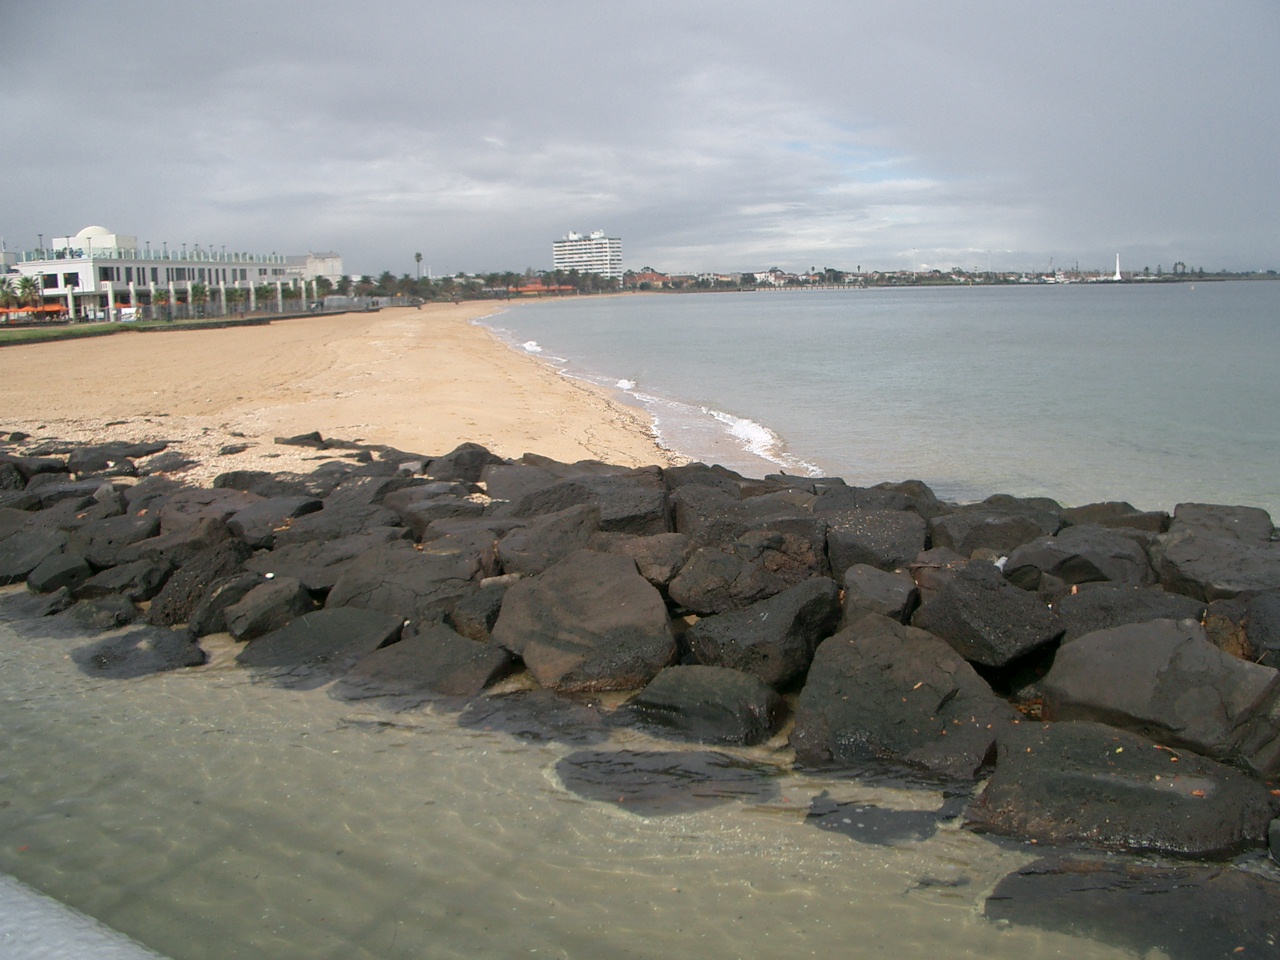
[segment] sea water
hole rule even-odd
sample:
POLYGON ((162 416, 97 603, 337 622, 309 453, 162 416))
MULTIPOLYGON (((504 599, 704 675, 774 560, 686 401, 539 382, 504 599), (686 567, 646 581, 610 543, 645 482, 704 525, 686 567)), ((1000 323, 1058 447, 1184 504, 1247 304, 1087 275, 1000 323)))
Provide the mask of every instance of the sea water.
MULTIPOLYGON (((123 680, 84 675, 71 656, 94 640, 45 621, 3 623, 4 606, 25 591, 11 586, 0 595, 0 869, 175 960, 406 960, 534 957, 729 960, 818 957, 1116 960, 1133 955, 1088 939, 983 919, 982 904, 1000 878, 1035 859, 1036 847, 985 840, 946 818, 933 829, 884 836, 861 819, 919 818, 945 803, 938 791, 791 769, 783 742, 722 752, 747 769, 716 802, 715 782, 689 782, 685 802, 657 810, 571 788, 564 766, 587 752, 593 764, 622 752, 667 751, 677 758, 704 752, 616 729, 588 746, 461 725, 457 706, 342 702, 320 689, 280 689, 233 665, 237 645, 224 636, 203 639, 213 658, 207 666, 123 680), (856 804, 832 830, 818 829, 806 816, 815 798, 856 804)), ((0 946, 7 925, 23 922, 0 914, 0 946)))
POLYGON ((857 484, 917 478, 947 499, 967 501, 998 493, 1052 497, 1067 505, 1125 499, 1140 508, 1169 510, 1184 501, 1242 504, 1280 510, 1280 282, 1083 284, 829 290, 559 299, 520 304, 486 321, 516 348, 535 352, 569 374, 612 387, 651 413, 662 444, 681 454, 754 474, 777 472, 835 475, 857 484))

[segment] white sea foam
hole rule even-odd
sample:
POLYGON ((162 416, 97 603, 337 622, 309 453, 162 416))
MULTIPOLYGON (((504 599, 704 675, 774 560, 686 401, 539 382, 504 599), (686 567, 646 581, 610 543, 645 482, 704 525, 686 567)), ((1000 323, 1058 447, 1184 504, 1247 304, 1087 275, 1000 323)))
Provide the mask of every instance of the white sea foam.
POLYGON ((636 381, 628 379, 619 379, 616 384, 616 388, 626 391, 630 391, 635 389, 637 385, 636 381))
POLYGON ((520 345, 527 353, 541 353, 543 349, 535 340, 529 340, 520 345))

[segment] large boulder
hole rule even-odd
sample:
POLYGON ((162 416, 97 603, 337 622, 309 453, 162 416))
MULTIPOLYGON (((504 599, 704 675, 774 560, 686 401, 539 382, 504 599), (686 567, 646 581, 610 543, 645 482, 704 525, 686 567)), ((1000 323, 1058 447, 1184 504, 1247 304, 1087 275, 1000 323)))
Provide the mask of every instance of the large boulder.
POLYGON ((50 593, 63 588, 74 590, 92 576, 93 572, 86 560, 77 554, 68 552, 60 552, 48 556, 27 576, 27 587, 35 593, 50 593))
POLYGON ((403 526, 398 514, 380 505, 359 503, 330 507, 289 520, 285 529, 277 530, 274 543, 276 548, 315 541, 329 541, 375 531, 381 528, 403 526))
POLYGON ((1181 503, 1175 510, 1174 519, 1168 533, 1159 538, 1153 552, 1153 561, 1161 582, 1174 591, 1207 601, 1229 598, 1248 591, 1264 591, 1280 588, 1280 543, 1274 539, 1274 530, 1268 513, 1254 508, 1181 503))
POLYGON ((677 649, 662 596, 638 572, 629 558, 585 550, 575 553, 536 577, 518 581, 509 588, 493 631, 493 641, 519 655, 540 685, 563 691, 596 691, 640 688, 676 658, 677 649))
POLYGON ((1166 512, 1150 512, 1140 511, 1129 503, 1110 501, 1063 509, 1063 516, 1067 523, 1074 525, 1090 524, 1107 528, 1135 530, 1156 534, 1166 532, 1172 519, 1166 512))
POLYGON ((804 529, 798 535, 780 528, 749 531, 726 547, 704 547, 697 550, 669 585, 669 596, 678 604, 700 615, 730 612, 774 595, 805 580, 824 574, 827 569, 825 554, 820 541, 817 545, 804 529))
POLYGON ((935 517, 929 521, 929 533, 932 546, 948 548, 968 558, 980 549, 1005 554, 1040 537, 1055 535, 1064 524, 1060 509, 1055 511, 1050 504, 1022 501, 1011 498, 991 498, 983 503, 966 506, 949 513, 935 517))
POLYGON ((403 628, 400 619, 393 615, 377 611, 343 608, 310 613, 251 641, 236 657, 236 663, 269 675, 278 681, 301 687, 315 686, 343 675, 362 658, 374 650, 397 641, 403 628))
POLYGON ((97 570, 120 564, 121 550, 130 545, 160 534, 160 518, 155 515, 124 514, 84 524, 72 534, 68 543, 68 549, 81 555, 97 570))
POLYGON ((487 687, 512 671, 515 662, 509 652, 501 647, 465 638, 443 625, 435 624, 412 636, 365 654, 335 687, 334 695, 351 700, 382 696, 405 697, 427 697, 434 695, 469 699, 478 695, 487 687))
POLYGON ((480 480, 483 471, 486 466, 506 463, 503 459, 479 444, 467 442, 460 445, 449 453, 430 462, 429 475, 437 480, 460 481, 474 483, 480 480))
POLYGON ((260 574, 295 577, 310 591, 321 593, 329 591, 347 566, 358 557, 373 548, 406 539, 410 531, 403 527, 374 527, 364 532, 328 540, 307 540, 260 552, 244 562, 244 567, 260 574))
POLYGON ((207 516, 190 525, 183 525, 174 531, 131 543, 119 549, 116 562, 122 564, 141 559, 168 561, 179 568, 197 555, 231 538, 230 532, 221 518, 214 516, 207 516))
POLYGON ((136 602, 152 600, 160 591, 175 569, 169 561, 143 559, 102 570, 79 585, 75 592, 76 598, 81 600, 98 599, 115 593, 136 602))
POLYGON ((261 575, 249 571, 219 578, 209 583, 199 601, 189 616, 187 626, 189 635, 196 638, 210 634, 227 631, 226 610, 244 598, 251 590, 265 582, 261 575))
POLYGON ((695 742, 728 743, 747 745, 759 743, 769 738, 778 728, 785 710, 784 702, 772 688, 754 676, 730 668, 695 665, 665 667, 643 690, 628 702, 627 708, 640 722, 695 742))
POLYGON ((996 770, 981 795, 970 805, 966 815, 970 826, 989 832, 1059 844, 1081 843, 1112 850, 1147 851, 1195 857, 1225 857, 1263 844, 1273 808, 1265 785, 1243 772, 1192 753, 1176 753, 1134 733, 1091 722, 1027 723, 1005 732, 1000 739, 996 770))
POLYGON ((917 514, 906 510, 879 510, 855 509, 827 514, 827 550, 833 577, 841 579, 845 570, 856 564, 865 564, 884 570, 902 569, 926 548, 926 521, 917 514))
MULTIPOLYGON (((118 679, 130 679, 150 674, 203 665, 208 659, 207 654, 184 633, 156 627, 135 627, 124 633, 72 650, 71 658, 81 671, 91 676, 118 679)), ((91 604, 96 601, 83 601, 91 604)))
POLYGON ((1014 550, 1009 556, 1004 567, 1005 576, 1016 585, 1030 591, 1039 590, 1047 577, 1067 586, 1095 581, 1107 581, 1136 586, 1145 586, 1155 583, 1156 577, 1144 550, 1130 537, 1099 526, 1085 525, 1064 528, 1057 536, 1039 538, 1014 550))
POLYGON ((186 561, 181 568, 168 578, 163 587, 154 598, 148 612, 148 622, 158 625, 170 626, 186 623, 210 583, 220 578, 240 573, 244 562, 250 555, 250 548, 240 540, 227 539, 199 552, 186 561))
POLYGON ((974 563, 960 571, 918 609, 912 618, 912 624, 947 641, 967 660, 989 667, 1002 667, 1061 637, 1064 628, 1057 614, 1034 596, 1011 585, 992 564, 974 563))
POLYGON ((791 742, 802 763, 851 765, 888 760, 952 778, 972 779, 992 754, 996 738, 1019 717, 948 644, 930 634, 872 614, 825 640, 818 648, 799 701, 791 742))
POLYGON ((588 545, 589 549, 630 557, 636 564, 641 575, 660 590, 665 590, 690 556, 691 546, 688 536, 678 533, 665 533, 643 536, 621 533, 599 532, 592 537, 588 545))
POLYGON ((1205 603, 1182 595, 1169 593, 1159 588, 1143 588, 1105 582, 1082 584, 1077 590, 1056 600, 1054 604, 1065 626, 1063 642, 1069 642, 1097 630, 1160 619, 1180 620, 1187 619, 1200 620, 1205 612, 1205 603))
POLYGON ((653 472, 646 470, 632 471, 623 475, 574 477, 531 492, 500 511, 501 515, 519 518, 529 518, 561 511, 576 506, 591 504, 599 508, 599 529, 606 531, 645 535, 665 533, 669 530, 667 491, 656 468, 653 472))
POLYGON ((855 564, 845 571, 843 577, 842 621, 844 625, 849 625, 869 614, 878 614, 905 623, 915 608, 919 598, 919 591, 912 577, 906 572, 889 572, 864 564, 855 564))
POLYGON ((255 549, 269 548, 274 544, 277 532, 288 527, 295 518, 316 512, 324 507, 324 502, 318 498, 297 495, 274 497, 249 504, 232 515, 227 521, 227 526, 233 535, 255 549))
POLYGON ((64 531, 33 528, 19 530, 0 541, 0 585, 20 583, 47 558, 61 553, 68 540, 68 535, 64 531))
POLYGON ((211 519, 224 523, 237 512, 260 500, 258 495, 230 489, 215 489, 185 488, 175 493, 165 501, 159 512, 162 534, 171 534, 191 529, 204 520, 211 519))
POLYGON ((592 537, 599 530, 600 510, 596 504, 588 503, 531 518, 526 526, 512 531, 496 543, 497 554, 504 572, 531 575, 540 573, 577 550, 586 548, 592 537))
POLYGON ((237 601, 223 609, 227 630, 236 640, 251 640, 281 628, 295 619, 315 610, 315 602, 295 578, 282 577, 264 581, 251 588, 237 601))
POLYGON ((326 609, 348 606, 391 613, 417 626, 443 618, 459 599, 475 591, 481 570, 479 557, 467 554, 430 554, 402 540, 373 548, 347 564, 326 599, 326 609))
POLYGON ((1241 763, 1268 777, 1280 772, 1280 714, 1276 705, 1280 695, 1280 672, 1232 657, 1209 642, 1201 625, 1193 621, 1158 620, 1097 631, 1062 646, 1042 684, 1045 718, 1052 720, 1095 720, 1135 731, 1173 747, 1186 748, 1223 761, 1241 763))
POLYGON ((839 587, 827 577, 815 577, 738 611, 711 616, 697 621, 687 632, 685 638, 698 664, 732 668, 755 677, 772 687, 781 687, 803 677, 819 643, 834 632, 840 618, 839 587))

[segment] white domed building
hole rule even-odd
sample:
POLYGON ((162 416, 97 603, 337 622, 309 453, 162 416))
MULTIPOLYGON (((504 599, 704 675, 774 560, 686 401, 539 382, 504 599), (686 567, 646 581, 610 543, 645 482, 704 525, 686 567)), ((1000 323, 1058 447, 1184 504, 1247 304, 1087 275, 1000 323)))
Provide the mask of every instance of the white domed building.
MULTIPOLYGON (((45 248, 19 253, 9 268, 21 276, 39 277, 43 292, 43 312, 55 314, 64 313, 74 319, 130 319, 163 303, 178 308, 179 315, 190 315, 190 305, 204 301, 203 312, 215 317, 245 308, 283 308, 284 290, 305 287, 318 276, 327 276, 336 263, 340 273, 341 261, 337 254, 294 256, 232 252, 198 244, 172 249, 167 241, 155 246, 148 240, 140 245, 136 236, 115 234, 101 225, 89 225, 72 236, 53 238, 45 248), (320 270, 316 256, 326 257, 320 270)), ((304 298, 312 291, 303 289, 304 298)))

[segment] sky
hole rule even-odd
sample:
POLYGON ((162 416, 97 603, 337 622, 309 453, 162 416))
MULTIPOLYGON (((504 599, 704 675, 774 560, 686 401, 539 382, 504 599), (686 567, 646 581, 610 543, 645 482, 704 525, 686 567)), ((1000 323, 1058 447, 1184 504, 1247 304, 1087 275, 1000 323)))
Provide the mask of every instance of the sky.
POLYGON ((1274 0, 1076 0, 1058 3, 969 0, 793 2, 596 0, 362 0, 217 0, 0 0, 0 235, 11 251, 94 224, 150 242, 283 254, 337 250, 350 274, 415 273, 415 252, 434 275, 551 268, 551 242, 572 230, 622 237, 624 266, 680 272, 836 269, 1115 269, 1163 268, 1280 270, 1280 5, 1274 0))

